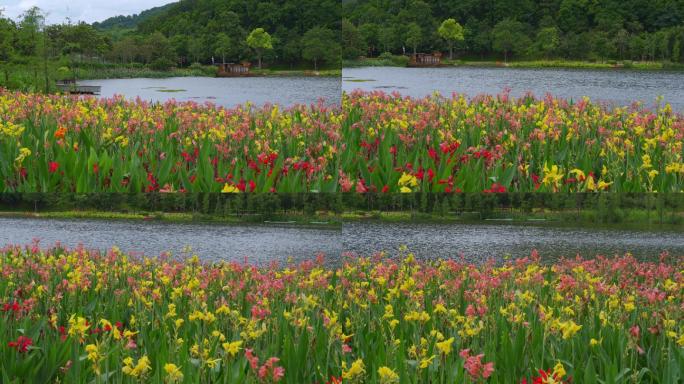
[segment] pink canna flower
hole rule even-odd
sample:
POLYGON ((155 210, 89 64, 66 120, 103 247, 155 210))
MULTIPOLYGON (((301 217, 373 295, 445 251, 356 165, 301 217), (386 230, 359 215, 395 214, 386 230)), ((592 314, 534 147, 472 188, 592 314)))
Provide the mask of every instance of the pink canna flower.
POLYGON ((245 349, 245 357, 248 361, 252 370, 256 370, 258 367, 259 361, 258 357, 253 354, 253 350, 251 349, 245 349))
POLYGON ((458 354, 465 359, 464 366, 465 369, 469 375, 473 380, 485 379, 489 378, 494 371, 494 362, 483 363, 482 360, 485 354, 474 355, 470 355, 470 349, 464 349, 458 354))
POLYGON ((260 367, 258 371, 258 376, 260 380, 268 380, 273 382, 277 382, 281 380, 284 376, 285 372, 284 368, 276 365, 280 359, 276 357, 272 357, 267 360, 265 364, 260 367))

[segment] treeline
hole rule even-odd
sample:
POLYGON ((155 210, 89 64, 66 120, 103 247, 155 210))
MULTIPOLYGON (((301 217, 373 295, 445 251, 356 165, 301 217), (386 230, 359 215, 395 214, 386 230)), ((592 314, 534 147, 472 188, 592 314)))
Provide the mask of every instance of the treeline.
POLYGON ((455 43, 455 50, 463 57, 473 59, 506 59, 510 58, 541 59, 559 58, 577 60, 642 60, 684 62, 684 0, 610 0, 598 1, 576 0, 389 0, 343 0, 343 35, 344 57, 351 60, 359 56, 373 57, 385 52, 397 54, 408 53, 414 49, 425 52, 448 49, 451 43, 455 43), (463 27, 463 39, 450 40, 438 32, 440 25, 451 17, 463 27))
POLYGON ((32 7, 24 13, 17 22, 0 14, 0 72, 0 86, 35 91, 49 91, 54 85, 52 80, 73 76, 73 67, 92 62, 103 63, 106 55, 111 49, 111 40, 105 35, 86 23, 46 25, 45 15, 38 7, 32 7))
POLYGON ((168 48, 180 64, 195 62, 209 63, 212 57, 216 60, 226 59, 230 61, 250 60, 255 58, 255 51, 248 41, 249 34, 257 28, 263 28, 272 38, 272 49, 263 50, 264 57, 271 62, 292 65, 307 63, 311 65, 325 64, 331 66, 339 65, 341 50, 340 30, 341 10, 338 0, 196 0, 178 2, 163 12, 140 23, 135 34, 115 43, 114 50, 121 59, 127 58, 131 49, 135 51, 136 39, 158 33, 168 39, 168 48))
POLYGON ((104 193, 75 194, 43 193, 0 193, 0 211, 38 211, 93 210, 109 212, 179 212, 221 217, 235 216, 258 220, 295 215, 317 216, 324 212, 328 215, 339 215, 345 212, 410 212, 415 215, 450 217, 460 216, 477 220, 537 212, 565 213, 565 219, 574 217, 578 220, 602 223, 619 223, 629 221, 648 221, 654 223, 678 225, 684 223, 684 194, 642 194, 592 193, 564 194, 560 193, 471 193, 449 194, 419 193, 412 194, 356 193, 308 193, 284 194, 159 193, 122 194, 104 193))

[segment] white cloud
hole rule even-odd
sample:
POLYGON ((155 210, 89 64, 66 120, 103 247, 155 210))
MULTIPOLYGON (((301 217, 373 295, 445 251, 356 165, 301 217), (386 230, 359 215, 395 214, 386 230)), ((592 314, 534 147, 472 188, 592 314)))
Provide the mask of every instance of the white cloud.
POLYGON ((0 0, 0 9, 4 9, 4 15, 16 20, 20 15, 33 6, 38 6, 43 12, 47 12, 47 19, 48 23, 60 23, 69 19, 73 22, 84 21, 90 23, 97 21, 101 21, 109 17, 120 15, 126 15, 135 14, 147 9, 173 2, 178 0, 0 0))

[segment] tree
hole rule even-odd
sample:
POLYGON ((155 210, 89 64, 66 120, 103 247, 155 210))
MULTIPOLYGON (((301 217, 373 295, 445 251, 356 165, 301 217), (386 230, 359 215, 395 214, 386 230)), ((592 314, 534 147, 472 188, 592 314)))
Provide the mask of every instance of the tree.
POLYGON ((205 47, 200 38, 196 36, 190 39, 188 43, 188 52, 191 57, 193 62, 201 62, 205 57, 206 59, 206 54, 205 47))
POLYGON ((417 23, 414 22, 407 25, 404 42, 409 46, 412 47, 413 53, 416 54, 417 52, 417 48, 420 44, 422 40, 422 31, 420 27, 417 23))
POLYGON ((342 54, 345 59, 354 59, 362 55, 366 52, 367 48, 358 28, 346 19, 342 19, 342 42, 343 52, 342 54))
POLYGON ((215 44, 214 55, 222 57, 222 63, 226 64, 226 56, 230 55, 233 46, 230 37, 224 33, 218 33, 215 44))
POLYGON ((0 64, 3 64, 3 69, 5 80, 5 84, 7 87, 9 80, 9 64, 14 54, 14 47, 13 45, 14 41, 15 27, 13 22, 9 19, 3 18, 0 11, 0 64))
POLYGON ((17 33, 16 47, 21 54, 25 56, 34 56, 38 54, 38 46, 40 42, 40 31, 44 23, 45 18, 39 7, 32 7, 22 14, 17 33))
POLYGON ((673 45, 672 52, 672 56, 671 60, 674 62, 678 62, 680 61, 681 43, 681 38, 677 37, 673 45))
POLYGON ((318 70, 318 61, 321 60, 328 62, 333 62, 339 59, 340 47, 335 34, 332 30, 321 27, 314 27, 305 33, 302 39, 302 55, 304 59, 313 61, 315 70, 318 70))
POLYGON ((438 33, 440 37, 448 42, 449 46, 449 56, 450 60, 453 60, 453 48, 455 43, 464 40, 464 30, 462 26, 457 22, 451 18, 443 21, 438 29, 438 33))
POLYGON ((177 58, 178 63, 182 66, 186 65, 188 61, 189 54, 188 49, 188 37, 184 35, 173 35, 169 40, 171 46, 173 51, 177 58))
POLYGON ((383 52, 390 52, 395 46, 396 40, 397 42, 396 35, 396 31, 394 27, 390 25, 386 25, 381 27, 379 31, 378 36, 379 41, 382 46, 383 52))
POLYGON ((281 48, 282 59, 291 64, 291 66, 295 63, 301 59, 301 42, 299 37, 295 35, 286 38, 284 43, 281 48))
POLYGON ((368 56, 373 56, 380 44, 379 41, 379 25, 372 23, 367 23, 362 25, 358 28, 360 34, 367 49, 368 56))
POLYGON ((492 32, 493 40, 493 47, 495 51, 504 53, 505 62, 507 62, 508 54, 512 52, 517 53, 521 52, 530 45, 530 40, 524 32, 525 25, 520 22, 512 19, 505 19, 496 24, 492 32))
POLYGON ((558 31, 556 27, 546 27, 541 29, 537 32, 536 41, 537 48, 543 55, 547 60, 552 53, 558 48, 560 40, 558 31))
POLYGON ((262 28, 255 28, 249 35, 246 40, 248 46, 253 49, 256 53, 258 58, 258 68, 261 69, 262 67, 262 57, 265 50, 269 50, 273 49, 272 41, 272 37, 262 28))
POLYGON ((629 43, 629 33, 625 29, 621 28, 617 33, 614 40, 614 44, 618 49, 619 55, 619 59, 624 59, 624 54, 628 47, 629 43))

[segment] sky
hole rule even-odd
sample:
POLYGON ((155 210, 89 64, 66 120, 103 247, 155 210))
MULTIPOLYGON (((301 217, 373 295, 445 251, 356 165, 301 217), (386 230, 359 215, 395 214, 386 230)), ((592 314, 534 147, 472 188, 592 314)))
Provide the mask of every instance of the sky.
POLYGON ((0 0, 0 9, 5 9, 2 14, 16 20, 22 13, 33 6, 37 6, 48 13, 47 18, 48 24, 60 23, 65 22, 68 17, 73 22, 84 21, 90 23, 97 21, 102 21, 112 16, 136 14, 144 10, 176 1, 177 0, 0 0))

